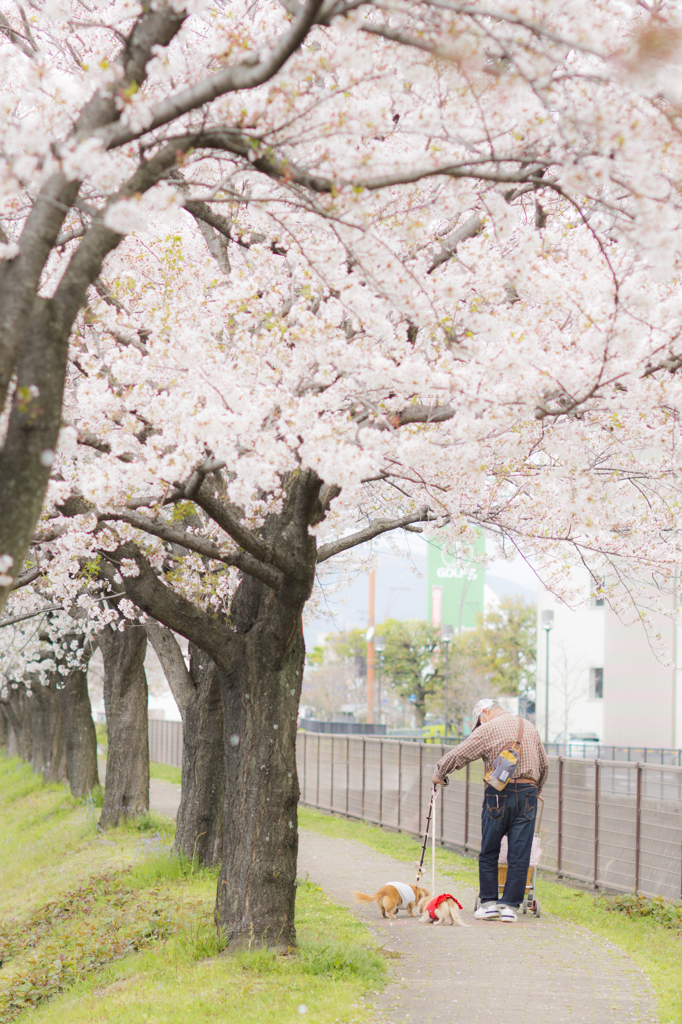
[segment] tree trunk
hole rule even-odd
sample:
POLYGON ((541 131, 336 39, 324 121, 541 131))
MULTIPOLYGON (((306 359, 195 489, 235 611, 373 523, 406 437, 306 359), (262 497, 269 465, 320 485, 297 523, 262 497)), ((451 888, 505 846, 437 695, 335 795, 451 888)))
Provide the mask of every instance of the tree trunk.
MULTIPOLYGON (((308 528, 321 520, 329 493, 315 474, 306 470, 289 477, 282 511, 267 517, 256 542, 251 536, 247 542, 264 556, 261 561, 253 557, 254 573, 244 571, 226 617, 207 613, 163 583, 135 545, 122 545, 110 560, 133 558, 139 572, 121 578, 126 592, 143 611, 201 648, 216 664, 224 715, 225 781, 223 856, 215 904, 216 923, 230 950, 256 946, 291 947, 296 941, 294 914, 296 887, 298 782, 295 751, 298 707, 304 662, 302 612, 312 590, 315 575, 316 543, 308 528)), ((231 523, 232 509, 218 508, 209 490, 200 494, 202 509, 217 507, 215 514, 231 523)))
POLYGON ((298 840, 297 817, 299 790, 295 752, 297 720, 305 653, 300 608, 276 608, 277 598, 260 583, 244 579, 233 602, 233 618, 242 630, 257 608, 255 624, 234 643, 230 666, 219 671, 225 728, 225 768, 226 772, 223 859, 216 899, 216 924, 232 950, 255 944, 287 949, 296 943, 294 915, 298 840), (292 622, 288 638, 272 625, 279 618, 292 622), (239 608, 240 596, 248 607, 239 608))
POLYGON ((30 699, 24 687, 10 688, 5 710, 9 723, 8 756, 17 756, 28 763, 32 758, 32 730, 31 726, 30 699))
POLYGON ((3 709, 1 701, 0 704, 0 747, 6 748, 8 741, 8 721, 3 709))
POLYGON ((146 647, 146 634, 143 626, 126 625, 122 631, 106 626, 102 631, 99 639, 104 665, 104 699, 107 719, 108 753, 104 801, 100 823, 101 827, 115 827, 122 818, 146 814, 149 809, 149 763, 147 706, 148 698, 144 662, 146 647))
POLYGON ((66 773, 72 796, 83 797, 99 786, 97 759, 97 741, 87 683, 87 668, 78 668, 70 671, 65 688, 60 693, 65 728, 66 746, 66 773))
POLYGON ((32 695, 29 702, 31 713, 32 741, 32 763, 34 772, 42 773, 44 782, 63 782, 66 778, 66 760, 64 727, 61 697, 56 688, 57 679, 53 676, 46 685, 38 681, 32 681, 31 685, 32 695))
POLYGON ((426 708, 424 704, 414 704, 415 728, 422 728, 424 724, 426 712, 426 708))
POLYGON ((223 811, 225 788, 224 765, 223 713, 215 663, 199 647, 189 644, 190 666, 189 671, 174 632, 149 618, 144 627, 162 665, 183 720, 183 748, 181 801, 177 816, 175 848, 188 857, 196 856, 201 863, 208 865, 219 863, 222 855, 223 811))
POLYGON ((189 857, 195 855, 202 864, 211 865, 219 863, 222 857, 224 822, 225 778, 223 720, 223 710, 217 669, 211 658, 194 645, 190 645, 190 674, 194 691, 187 702, 183 715, 183 749, 181 801, 177 817, 175 847, 189 857))

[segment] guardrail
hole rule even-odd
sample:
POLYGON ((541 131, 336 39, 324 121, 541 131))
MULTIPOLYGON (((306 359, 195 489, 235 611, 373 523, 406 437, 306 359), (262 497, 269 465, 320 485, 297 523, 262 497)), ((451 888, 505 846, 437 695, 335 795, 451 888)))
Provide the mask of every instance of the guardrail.
MULTIPOLYGON (((543 870, 590 885, 621 891, 637 891, 673 899, 682 898, 682 767, 552 756, 549 780, 544 790, 545 804, 541 834, 543 870)), ((446 746, 380 738, 316 734, 300 731, 296 742, 301 801, 309 806, 420 835, 428 806, 434 764, 446 750, 446 746)), ((447 847, 474 853, 480 851, 480 824, 483 764, 479 761, 451 775, 440 808, 437 842, 447 847)))

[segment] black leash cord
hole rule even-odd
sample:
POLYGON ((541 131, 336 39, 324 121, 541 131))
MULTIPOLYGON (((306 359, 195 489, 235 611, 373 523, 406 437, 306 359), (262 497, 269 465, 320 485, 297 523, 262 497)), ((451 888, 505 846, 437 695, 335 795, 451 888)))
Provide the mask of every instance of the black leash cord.
POLYGON ((423 864, 425 856, 425 851, 428 839, 429 830, 434 802, 434 798, 436 791, 436 786, 433 784, 426 825, 426 827, 421 855, 417 876, 417 885, 418 885, 422 874, 423 864))

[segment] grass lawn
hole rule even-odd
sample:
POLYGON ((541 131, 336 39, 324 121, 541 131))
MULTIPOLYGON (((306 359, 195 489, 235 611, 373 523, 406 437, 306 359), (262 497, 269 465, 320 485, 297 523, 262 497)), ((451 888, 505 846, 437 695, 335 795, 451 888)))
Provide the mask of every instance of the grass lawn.
POLYGON ((316 1024, 364 1024, 372 1014, 364 994, 381 986, 386 962, 363 925, 309 882, 299 884, 296 913, 299 948, 283 955, 260 950, 230 958, 221 954, 212 920, 217 872, 200 869, 169 855, 174 825, 152 814, 133 825, 99 834, 96 827, 99 811, 94 802, 74 801, 63 786, 46 786, 27 764, 0 756, 0 846, 3 868, 0 877, 0 1018, 3 1024, 122 1022, 190 1024, 206 1020, 290 1024, 304 1018, 316 1024))
MULTIPOLYGON (((610 941, 628 953, 649 978, 656 996, 661 1024, 682 1024, 682 929, 666 927, 649 917, 630 917, 608 909, 609 901, 593 893, 572 888, 545 875, 539 878, 538 889, 543 915, 556 917, 582 927, 610 941)), ((357 840, 384 854, 413 861, 419 859, 421 845, 414 837, 301 807, 298 812, 300 828, 317 831, 329 836, 357 840)), ((479 886, 476 861, 437 847, 438 873, 475 887, 479 886)), ((428 879, 431 854, 428 849, 426 862, 428 879)))
POLYGON ((150 762, 150 777, 181 785, 181 769, 179 768, 163 764, 150 762))

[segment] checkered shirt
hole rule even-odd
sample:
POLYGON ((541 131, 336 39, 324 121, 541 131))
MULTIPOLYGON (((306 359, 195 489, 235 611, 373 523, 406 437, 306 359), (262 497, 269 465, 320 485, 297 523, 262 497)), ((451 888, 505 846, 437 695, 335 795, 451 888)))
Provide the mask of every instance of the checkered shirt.
MULTIPOLYGON (((492 769, 494 761, 501 751, 512 746, 518 736, 519 718, 504 710, 486 723, 475 729, 465 740, 442 757, 437 764, 434 774, 437 778, 443 779, 453 770, 462 768, 467 764, 483 757, 486 773, 492 769)), ((539 794, 546 781, 549 769, 549 762, 538 732, 531 722, 524 720, 524 728, 519 761, 514 775, 514 779, 531 779, 537 784, 539 794)))

